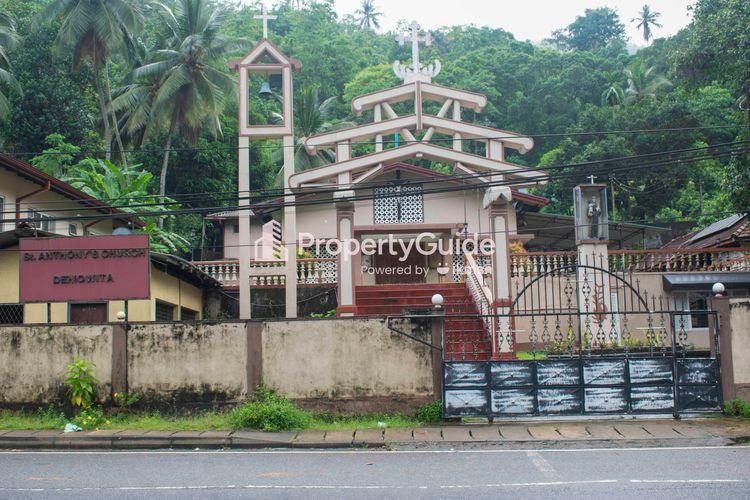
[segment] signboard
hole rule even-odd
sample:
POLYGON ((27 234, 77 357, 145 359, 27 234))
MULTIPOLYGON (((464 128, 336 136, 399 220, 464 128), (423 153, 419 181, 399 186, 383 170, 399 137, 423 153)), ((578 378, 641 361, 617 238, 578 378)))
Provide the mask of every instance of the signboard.
POLYGON ((57 302, 147 299, 150 295, 150 263, 148 235, 124 235, 118 236, 56 237, 50 238, 24 238, 19 241, 20 271, 20 298, 22 302, 57 302))

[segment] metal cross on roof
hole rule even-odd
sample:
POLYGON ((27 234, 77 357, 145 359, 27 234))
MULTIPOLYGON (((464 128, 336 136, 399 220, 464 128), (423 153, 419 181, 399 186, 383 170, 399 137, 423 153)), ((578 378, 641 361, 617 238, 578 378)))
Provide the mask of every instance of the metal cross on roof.
POLYGON ((429 81, 440 72, 441 67, 440 62, 436 60, 434 65, 430 64, 422 67, 419 53, 420 49, 419 45, 422 41, 427 47, 431 45, 433 40, 429 32, 426 32, 424 36, 420 35, 420 25, 414 20, 409 27, 409 33, 403 33, 397 36, 396 41, 403 47, 410 39, 412 44, 412 63, 411 68, 405 65, 401 65, 399 60, 394 63, 394 71, 397 76, 407 82, 416 80, 429 81))
POLYGON ((277 19, 277 16, 268 15, 266 7, 263 3, 261 6, 261 15, 255 15, 253 19, 261 19, 263 23, 263 39, 268 39, 268 21, 277 19))

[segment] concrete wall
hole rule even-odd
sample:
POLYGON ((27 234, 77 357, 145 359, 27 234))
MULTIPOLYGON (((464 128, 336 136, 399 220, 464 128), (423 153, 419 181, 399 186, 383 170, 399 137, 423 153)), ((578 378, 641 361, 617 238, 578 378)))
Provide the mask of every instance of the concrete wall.
MULTIPOLYGON (((418 405, 431 401, 433 396, 433 353, 428 347, 389 330, 382 319, 322 319, 321 320, 204 324, 129 324, 126 341, 123 324, 79 327, 45 326, 0 327, 0 404, 43 404, 66 397, 67 389, 63 384, 66 365, 77 357, 96 363, 96 374, 102 383, 100 394, 106 397, 113 390, 139 394, 142 402, 160 404, 232 401, 245 398, 261 381, 304 406, 333 411, 413 411, 418 405)), ((426 321, 398 323, 400 330, 430 342, 432 325, 426 321)))
POLYGON ((731 364, 732 376, 732 381, 734 385, 734 396, 750 402, 750 299, 729 299, 729 323, 731 327, 731 342, 729 352, 724 351, 724 356, 729 356, 731 364))
MULTIPOLYGON (((262 338, 263 382, 290 398, 314 407, 324 407, 328 409, 357 409, 356 401, 365 405, 369 411, 383 411, 389 404, 391 409, 406 409, 430 400, 433 393, 432 364, 430 348, 389 330, 382 319, 338 319, 334 320, 269 322, 264 325, 262 338)), ((406 323, 399 326, 402 330, 426 341, 430 339, 429 325, 423 326, 406 323)))
POLYGON ((146 399, 163 399, 179 401, 198 401, 229 400, 239 398, 245 392, 246 328, 245 323, 222 323, 218 324, 182 324, 178 325, 160 324, 148 324, 130 325, 127 337, 127 357, 128 391, 140 395, 146 399))
POLYGON ((101 383, 99 396, 108 397, 111 380, 112 352, 112 327, 108 325, 74 327, 58 326, 5 327, 0 328, 0 404, 44 404, 67 397, 67 388, 64 384, 67 365, 77 358, 92 362, 96 365, 94 372, 101 383))

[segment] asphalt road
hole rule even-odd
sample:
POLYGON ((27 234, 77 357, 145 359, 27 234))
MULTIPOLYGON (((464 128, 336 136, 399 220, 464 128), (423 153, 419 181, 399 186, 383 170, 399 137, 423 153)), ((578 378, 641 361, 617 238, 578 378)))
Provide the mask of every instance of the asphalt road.
POLYGON ((611 498, 750 498, 750 446, 674 448, 639 448, 584 450, 497 450, 318 451, 114 452, 0 452, 0 498, 214 498, 430 498, 570 498, 574 497, 611 498))

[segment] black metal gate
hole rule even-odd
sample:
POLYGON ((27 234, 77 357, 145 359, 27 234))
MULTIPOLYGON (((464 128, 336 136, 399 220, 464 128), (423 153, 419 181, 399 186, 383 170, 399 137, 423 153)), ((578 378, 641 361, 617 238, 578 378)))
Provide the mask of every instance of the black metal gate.
MULTIPOLYGON (((524 270, 515 276, 516 298, 506 313, 491 315, 496 345, 503 347, 482 359, 469 360, 444 355, 444 373, 443 404, 445 417, 497 417, 547 415, 682 413, 715 411, 721 408, 720 361, 716 313, 708 308, 691 309, 682 297, 649 296, 639 279, 661 279, 659 274, 637 278, 625 271, 617 272, 602 265, 567 263, 524 270)), ((456 314, 453 319, 466 315, 456 314)))

